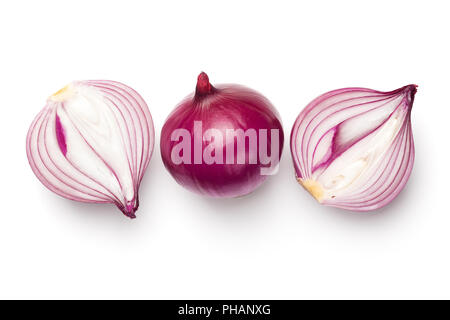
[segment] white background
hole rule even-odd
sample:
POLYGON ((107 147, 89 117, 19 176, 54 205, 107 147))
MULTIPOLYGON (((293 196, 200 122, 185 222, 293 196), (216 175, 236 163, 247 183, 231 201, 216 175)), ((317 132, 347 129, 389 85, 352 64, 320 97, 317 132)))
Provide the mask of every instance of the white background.
POLYGON ((450 298, 450 281, 449 140, 450 6, 447 1, 158 1, 41 1, 2 1, 0 5, 0 105, 1 173, 0 248, 0 298, 362 298, 450 298), (76 203, 59 197, 44 188, 29 168, 25 150, 25 139, 28 127, 48 96, 71 81, 83 79, 109 79, 121 81, 136 89, 148 102, 157 129, 155 150, 141 189, 141 205, 135 220, 126 219, 114 206, 76 203), (412 83, 419 84, 412 116, 416 147, 416 163, 407 186, 392 204, 372 214, 355 214, 319 205, 296 183, 289 148, 289 134, 296 116, 307 103, 323 92, 349 86, 359 86, 388 91, 412 83), (240 83, 256 89, 268 97, 281 113, 287 138, 280 171, 251 196, 242 199, 214 200, 200 197, 178 186, 162 165, 159 149, 159 133, 167 115, 182 98, 194 90, 197 74, 205 70, 213 83, 240 83))

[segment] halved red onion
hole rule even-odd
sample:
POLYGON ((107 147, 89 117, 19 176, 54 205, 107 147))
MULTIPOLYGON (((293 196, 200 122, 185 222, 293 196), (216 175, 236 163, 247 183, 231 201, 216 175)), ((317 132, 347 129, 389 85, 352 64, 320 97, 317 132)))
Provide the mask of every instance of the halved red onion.
POLYGON ((127 217, 134 218, 139 204, 138 194, 139 186, 152 154, 154 143, 154 129, 151 115, 146 103, 138 93, 126 85, 114 81, 99 80, 95 81, 75 81, 48 98, 46 105, 31 124, 27 137, 27 154, 30 165, 34 173, 47 188, 61 196, 76 201, 98 203, 114 203, 127 217))
POLYGON ((281 155, 284 139, 282 126, 277 112, 268 99, 251 89, 239 85, 231 84, 212 86, 206 74, 202 72, 198 77, 196 92, 183 100, 169 116, 161 131, 161 155, 165 166, 178 183, 195 192, 212 197, 239 197, 252 192, 266 180, 267 176, 276 173, 281 155))
POLYGON ((320 96, 311 102, 300 114, 294 124, 291 134, 291 151, 298 181, 321 204, 356 211, 369 211, 383 207, 393 200, 404 187, 410 175, 414 161, 414 146, 411 125, 411 112, 417 85, 409 85, 390 92, 383 92, 361 88, 348 88, 331 91, 320 96))

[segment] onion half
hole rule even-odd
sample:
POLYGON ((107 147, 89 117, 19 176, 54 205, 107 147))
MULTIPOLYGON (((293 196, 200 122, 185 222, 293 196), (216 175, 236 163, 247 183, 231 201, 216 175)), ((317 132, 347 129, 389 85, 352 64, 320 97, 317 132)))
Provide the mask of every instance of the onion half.
POLYGON ((353 211, 369 211, 383 207, 392 201, 404 187, 410 175, 414 161, 414 145, 411 127, 411 112, 417 85, 409 85, 390 92, 383 92, 361 88, 348 88, 331 91, 320 96, 311 102, 300 114, 294 124, 291 134, 291 151, 298 181, 319 203, 353 211))
POLYGON ((142 179, 151 157, 154 144, 154 129, 151 115, 146 103, 138 93, 126 85, 114 81, 99 80, 95 81, 75 81, 48 98, 46 105, 33 121, 27 134, 27 155, 31 168, 40 181, 50 190, 67 199, 84 202, 99 203, 114 203, 128 217, 135 218, 135 213, 139 205, 138 191, 142 179))

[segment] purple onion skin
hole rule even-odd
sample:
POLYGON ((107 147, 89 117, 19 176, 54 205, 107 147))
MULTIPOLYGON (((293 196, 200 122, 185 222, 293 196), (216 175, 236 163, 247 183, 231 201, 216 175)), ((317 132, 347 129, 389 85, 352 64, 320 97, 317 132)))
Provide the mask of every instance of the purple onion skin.
MULTIPOLYGON (((235 143, 234 161, 230 164, 225 163, 226 155, 226 144, 223 144, 224 164, 207 164, 203 161, 199 164, 194 164, 194 121, 202 121, 202 133, 209 129, 219 129, 225 139, 227 129, 241 129, 245 131, 249 129, 267 129, 269 133, 273 129, 279 129, 279 155, 278 162, 281 156, 284 139, 282 125, 278 113, 269 100, 257 92, 248 88, 239 85, 229 84, 218 85, 213 87, 205 73, 201 73, 198 78, 196 92, 183 100, 168 117, 162 129, 160 142, 162 159, 165 166, 170 173, 179 184, 194 192, 212 197, 228 198, 243 196, 252 192, 260 186, 266 179, 268 175, 261 175, 261 168, 269 165, 263 165, 258 157, 257 163, 249 164, 249 153, 259 151, 251 149, 247 140, 245 149, 246 159, 245 164, 237 164, 237 152, 235 143), (172 148, 180 142, 171 140, 171 135, 173 131, 180 128, 188 130, 191 135, 191 164, 182 163, 177 165, 171 159, 172 148)), ((272 138, 268 133, 267 150, 271 150, 272 138)), ((202 154, 209 142, 202 141, 202 154)))

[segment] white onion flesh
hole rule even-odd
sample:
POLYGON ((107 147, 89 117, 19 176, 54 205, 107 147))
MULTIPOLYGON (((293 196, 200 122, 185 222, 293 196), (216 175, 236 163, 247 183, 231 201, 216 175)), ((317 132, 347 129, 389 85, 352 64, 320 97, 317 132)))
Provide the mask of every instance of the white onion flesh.
POLYGON ((414 159, 414 147, 411 126, 411 110, 416 90, 416 85, 410 85, 391 92, 383 92, 359 88, 349 88, 332 91, 321 96, 310 103, 301 113, 295 122, 291 136, 291 149, 298 181, 322 204, 355 211, 368 211, 377 209, 387 204, 395 198, 404 187, 412 170, 414 159))
POLYGON ((145 102, 139 94, 129 87, 117 82, 100 80, 73 82, 49 98, 46 105, 33 122, 27 135, 27 153, 30 164, 35 174, 45 186, 54 192, 68 199, 85 202, 104 203, 114 203, 129 217, 134 218, 139 203, 138 196, 139 186, 151 156, 154 144, 154 129, 151 115, 145 102))

